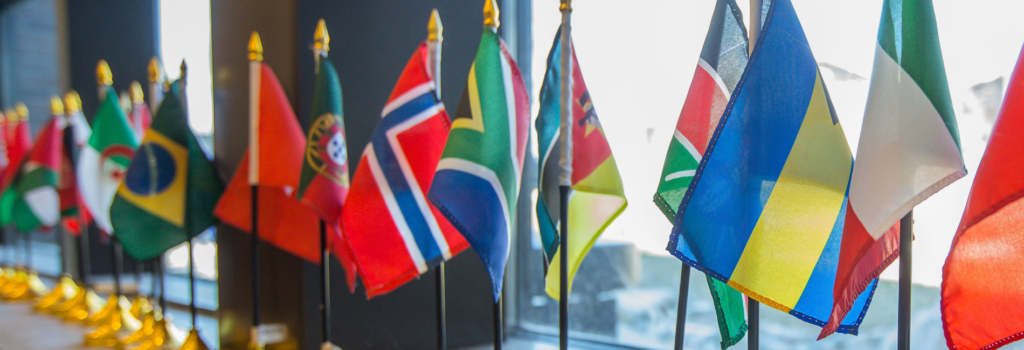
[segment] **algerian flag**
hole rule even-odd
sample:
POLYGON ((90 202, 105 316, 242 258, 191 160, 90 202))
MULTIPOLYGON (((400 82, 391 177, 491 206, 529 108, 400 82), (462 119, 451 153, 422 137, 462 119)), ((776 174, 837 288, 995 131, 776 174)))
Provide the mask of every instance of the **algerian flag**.
POLYGON ((845 316, 857 297, 899 254, 899 221, 918 204, 966 174, 961 152, 957 124, 949 92, 939 41, 937 27, 931 0, 886 0, 883 5, 871 84, 855 164, 853 169, 834 294, 835 305, 829 325, 824 328, 820 336, 827 336, 845 316))
POLYGON ((51 120, 41 132, 29 155, 28 159, 23 164, 18 177, 8 191, 13 192, 17 197, 13 204, 12 213, 13 222, 21 232, 27 232, 42 227, 53 227, 60 221, 60 202, 56 187, 60 182, 60 169, 62 162, 62 155, 64 122, 61 116, 53 116, 51 120))
POLYGON ((110 219, 109 210, 118 186, 126 171, 138 144, 133 128, 128 124, 126 115, 119 105, 116 93, 109 89, 94 118, 92 126, 93 130, 87 144, 82 149, 77 167, 77 179, 83 201, 93 217, 98 227, 108 233, 113 233, 110 219))

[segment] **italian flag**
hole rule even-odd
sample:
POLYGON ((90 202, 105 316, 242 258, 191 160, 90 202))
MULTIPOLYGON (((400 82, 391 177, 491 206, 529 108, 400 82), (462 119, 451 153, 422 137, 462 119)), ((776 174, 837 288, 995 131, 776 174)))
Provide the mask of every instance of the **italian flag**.
POLYGON ((12 186, 4 195, 5 202, 9 195, 16 195, 11 212, 13 221, 17 228, 22 232, 28 232, 41 227, 48 228, 55 226, 60 221, 60 201, 56 186, 60 183, 60 172, 62 161, 63 134, 64 122, 61 116, 55 115, 41 132, 12 186))
POLYGON ((886 0, 883 5, 874 65, 867 105, 849 191, 849 196, 834 294, 835 303, 829 324, 820 333, 819 340, 835 331, 857 297, 899 254, 899 220, 924 200, 966 174, 961 153, 958 130, 947 82, 931 0, 886 0))
POLYGON ((117 96, 113 89, 109 89, 93 120, 91 136, 81 151, 76 170, 77 179, 82 198, 98 227, 108 233, 113 233, 109 210, 120 182, 126 172, 133 155, 138 145, 137 137, 118 101, 117 96))

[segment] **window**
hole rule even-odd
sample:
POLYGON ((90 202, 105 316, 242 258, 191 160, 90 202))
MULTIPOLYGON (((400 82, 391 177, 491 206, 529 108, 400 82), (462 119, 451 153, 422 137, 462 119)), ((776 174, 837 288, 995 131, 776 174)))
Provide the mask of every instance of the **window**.
MULTIPOLYGON (((572 338, 642 348, 669 348, 673 346, 681 262, 665 251, 671 225, 652 202, 666 151, 707 31, 715 0, 689 1, 656 0, 633 4, 610 0, 599 0, 574 3, 573 34, 580 65, 621 173, 629 207, 605 232, 579 270, 570 300, 570 326, 572 338)), ((995 0, 969 2, 934 0, 950 91, 957 115, 968 175, 915 208, 915 235, 912 343, 921 348, 945 348, 939 309, 941 270, 1005 89, 1024 40, 1024 33, 1014 27, 1016 13, 1024 12, 1024 4, 995 0)), ((793 0, 852 149, 855 154, 871 75, 882 0, 856 2, 793 0)), ((885 272, 857 337, 838 334, 816 343, 819 328, 762 305, 760 337, 763 348, 895 348, 898 261, 885 272)), ((543 269, 537 225, 532 227, 531 245, 520 246, 519 294, 517 300, 518 327, 525 332, 556 335, 558 330, 558 303, 543 293, 543 269)), ((713 306, 703 273, 693 271, 690 282, 686 335, 687 348, 718 348, 720 340, 713 306)), ((533 85, 534 118, 547 55, 561 18, 557 0, 533 0, 533 85)), ((746 17, 750 2, 736 0, 746 17)), ((745 341, 735 347, 743 350, 745 341)))

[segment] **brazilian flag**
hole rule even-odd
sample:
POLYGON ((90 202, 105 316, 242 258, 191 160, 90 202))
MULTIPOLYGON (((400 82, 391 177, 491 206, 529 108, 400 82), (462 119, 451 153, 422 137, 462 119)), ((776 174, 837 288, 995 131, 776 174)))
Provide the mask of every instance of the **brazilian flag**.
POLYGON ((188 126, 186 110, 182 107, 181 84, 176 82, 162 101, 150 127, 133 157, 115 196, 110 212, 115 235, 129 255, 138 260, 151 259, 201 233, 216 222, 212 211, 225 186, 217 174, 211 161, 188 126))

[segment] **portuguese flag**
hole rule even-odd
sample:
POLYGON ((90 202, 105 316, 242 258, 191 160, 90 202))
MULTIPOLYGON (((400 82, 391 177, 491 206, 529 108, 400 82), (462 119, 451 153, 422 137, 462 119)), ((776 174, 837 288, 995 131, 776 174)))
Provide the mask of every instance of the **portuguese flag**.
POLYGON ((57 191, 57 187, 60 182, 60 171, 62 163, 63 131, 63 120, 61 116, 55 115, 40 133, 38 138, 12 185, 4 195, 4 202, 6 202, 8 194, 16 195, 11 212, 13 221, 20 232, 27 232, 42 227, 49 228, 55 226, 60 220, 60 201, 57 191))
POLYGON ((820 333, 821 338, 830 335, 849 311, 858 295, 899 255, 900 234, 898 221, 920 203, 948 185, 966 175, 960 147, 959 133, 946 78, 935 17, 931 0, 886 0, 883 4, 873 71, 855 165, 852 174, 834 293, 834 306, 829 324, 820 333))
POLYGON ((118 187, 110 209, 110 218, 117 238, 122 244, 126 252, 136 260, 147 260, 160 256, 163 252, 200 234, 217 221, 212 211, 225 187, 218 176, 211 161, 188 126, 187 113, 181 101, 180 82, 176 82, 162 101, 151 126, 145 135, 124 176, 124 180, 118 187))

